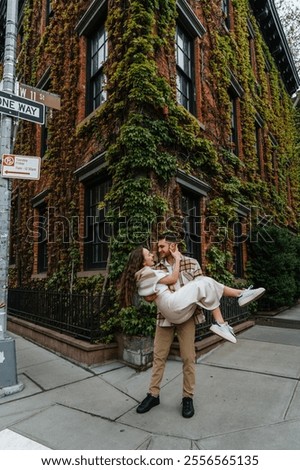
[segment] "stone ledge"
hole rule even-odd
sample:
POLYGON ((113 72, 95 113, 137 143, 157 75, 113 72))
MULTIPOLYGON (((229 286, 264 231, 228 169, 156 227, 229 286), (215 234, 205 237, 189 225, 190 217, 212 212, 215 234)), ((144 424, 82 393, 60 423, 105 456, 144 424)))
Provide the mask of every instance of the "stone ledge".
MULTIPOLYGON (((109 344, 92 344, 49 329, 12 316, 8 316, 8 330, 64 357, 78 364, 85 366, 97 365, 116 360, 122 360, 122 353, 117 342, 109 344)), ((196 342, 195 341, 196 360, 200 357, 216 347, 225 340, 213 334, 208 337, 196 342)), ((249 320, 234 326, 235 333, 243 331, 255 325, 255 321, 249 320)), ((180 359, 179 342, 173 342, 169 355, 169 359, 180 359)), ((152 367, 150 362, 149 367, 152 367)))
POLYGON ((92 344, 35 324, 29 322, 25 320, 11 316, 8 316, 8 330, 13 333, 30 340, 35 343, 71 360, 76 363, 86 366, 95 365, 118 359, 118 347, 117 343, 105 344, 101 343, 97 344, 92 344))

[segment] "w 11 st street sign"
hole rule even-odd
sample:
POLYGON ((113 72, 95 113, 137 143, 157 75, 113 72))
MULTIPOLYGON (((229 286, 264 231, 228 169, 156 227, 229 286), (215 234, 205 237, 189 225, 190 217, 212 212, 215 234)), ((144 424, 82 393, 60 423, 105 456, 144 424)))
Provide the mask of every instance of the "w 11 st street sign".
POLYGON ((44 104, 39 103, 32 100, 29 100, 7 92, 0 91, 0 113, 37 123, 44 124, 45 108, 44 104))
POLYGON ((4 178, 12 178, 23 179, 38 180, 40 177, 40 172, 41 158, 34 156, 24 156, 20 155, 4 154, 2 157, 1 176, 4 178))

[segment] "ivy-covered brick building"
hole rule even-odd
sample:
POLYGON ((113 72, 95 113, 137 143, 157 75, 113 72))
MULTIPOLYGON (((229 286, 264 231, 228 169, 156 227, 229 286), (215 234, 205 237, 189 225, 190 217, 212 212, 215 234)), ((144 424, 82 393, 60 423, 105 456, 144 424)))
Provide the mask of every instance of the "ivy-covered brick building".
MULTIPOLYGON (((206 273, 220 278, 230 273, 236 278, 247 278, 248 244, 252 226, 269 221, 299 234, 299 190, 300 158, 292 97, 300 85, 299 79, 273 0, 52 0, 19 0, 19 27, 17 81, 60 96, 62 109, 47 108, 45 126, 19 121, 13 153, 41 157, 41 178, 37 181, 14 180, 12 191, 12 205, 10 286, 44 285, 69 289, 96 275, 107 276, 114 282, 121 272, 128 253, 137 244, 154 244, 158 233, 167 229, 179 231, 185 239, 186 252, 199 260, 206 273)), ((5 19, 4 0, 0 7, 2 24, 5 19)))

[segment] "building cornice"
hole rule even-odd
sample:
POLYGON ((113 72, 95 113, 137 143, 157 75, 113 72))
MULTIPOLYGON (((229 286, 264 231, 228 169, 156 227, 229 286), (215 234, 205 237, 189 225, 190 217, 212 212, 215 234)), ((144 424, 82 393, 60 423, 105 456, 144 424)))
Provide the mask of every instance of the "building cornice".
POLYGON ((293 95, 300 86, 300 80, 283 28, 276 8, 273 0, 250 0, 250 4, 252 8, 255 17, 258 22, 265 41, 268 46, 270 51, 273 56, 286 88, 289 94, 293 95))

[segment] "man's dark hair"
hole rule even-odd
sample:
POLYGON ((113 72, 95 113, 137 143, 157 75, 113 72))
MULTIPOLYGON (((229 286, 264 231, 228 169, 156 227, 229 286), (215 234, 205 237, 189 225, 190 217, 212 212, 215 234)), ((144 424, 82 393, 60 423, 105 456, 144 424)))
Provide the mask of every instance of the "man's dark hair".
POLYGON ((177 243, 177 244, 181 242, 182 240, 182 238, 176 234, 171 232, 164 232, 158 236, 158 241, 161 240, 165 239, 167 242, 172 243, 177 243))

